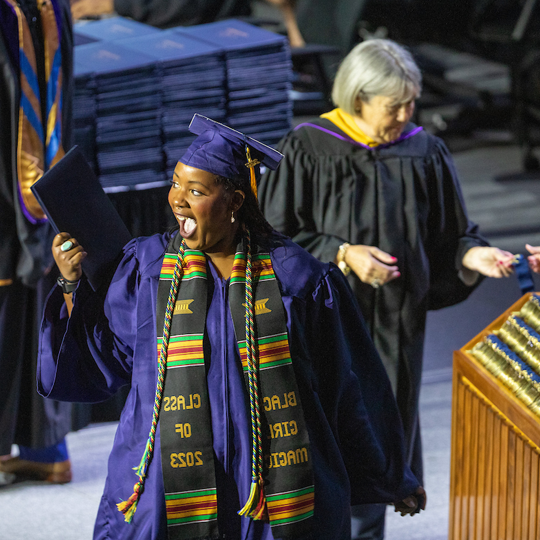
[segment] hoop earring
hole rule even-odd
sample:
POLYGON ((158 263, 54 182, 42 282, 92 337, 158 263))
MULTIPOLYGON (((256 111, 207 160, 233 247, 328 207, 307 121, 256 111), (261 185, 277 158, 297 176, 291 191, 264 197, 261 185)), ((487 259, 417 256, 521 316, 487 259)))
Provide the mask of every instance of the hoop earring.
POLYGON ((234 212, 233 210, 231 217, 231 223, 234 223, 235 221, 234 212))

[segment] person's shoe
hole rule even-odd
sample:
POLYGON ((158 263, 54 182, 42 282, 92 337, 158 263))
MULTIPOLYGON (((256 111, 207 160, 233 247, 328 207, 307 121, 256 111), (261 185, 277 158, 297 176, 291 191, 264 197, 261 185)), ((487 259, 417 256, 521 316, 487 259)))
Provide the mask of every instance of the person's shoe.
POLYGON ((0 472, 48 482, 55 484, 62 484, 69 483, 72 479, 71 465, 69 460, 53 463, 45 463, 23 460, 18 457, 15 457, 4 460, 0 460, 0 472))

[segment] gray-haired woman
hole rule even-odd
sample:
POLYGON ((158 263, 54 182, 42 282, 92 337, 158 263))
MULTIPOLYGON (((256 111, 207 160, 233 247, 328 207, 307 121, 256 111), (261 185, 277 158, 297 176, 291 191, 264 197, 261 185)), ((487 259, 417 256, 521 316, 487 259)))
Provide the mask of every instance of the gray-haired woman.
MULTIPOLYGON (((478 232, 478 227, 468 219, 452 157, 442 141, 410 122, 416 99, 421 93, 421 73, 409 52, 391 40, 374 39, 357 45, 344 60, 337 73, 332 96, 338 108, 310 122, 300 124, 278 146, 285 156, 279 169, 263 176, 259 193, 264 215, 274 228, 286 234, 322 261, 334 261, 347 274, 393 387, 405 429, 409 462, 421 485, 423 480, 418 408, 426 314, 427 310, 441 308, 464 300, 479 282, 479 273, 493 278, 510 275, 512 254, 489 246, 478 232)), ((361 511, 362 529, 357 538, 384 538, 384 505, 361 511)))

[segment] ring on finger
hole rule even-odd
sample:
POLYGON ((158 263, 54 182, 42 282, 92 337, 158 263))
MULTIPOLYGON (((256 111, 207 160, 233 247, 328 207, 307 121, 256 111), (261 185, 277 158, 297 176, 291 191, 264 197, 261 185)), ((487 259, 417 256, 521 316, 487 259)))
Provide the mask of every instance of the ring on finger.
POLYGON ((65 252, 70 250, 73 248, 74 244, 71 240, 66 240, 60 247, 61 251, 65 252))
POLYGON ((380 287, 381 283, 379 279, 377 278, 376 278, 372 280, 370 284, 372 287, 376 289, 380 287))

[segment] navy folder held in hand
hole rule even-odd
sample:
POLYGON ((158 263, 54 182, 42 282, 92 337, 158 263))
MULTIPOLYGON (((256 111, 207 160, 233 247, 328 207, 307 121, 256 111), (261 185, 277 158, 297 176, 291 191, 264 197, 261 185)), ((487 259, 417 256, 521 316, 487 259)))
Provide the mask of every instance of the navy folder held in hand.
POLYGON ((66 232, 76 239, 88 254, 81 265, 92 288, 96 291, 109 275, 122 253, 124 245, 131 240, 131 235, 91 169, 80 149, 76 145, 54 166, 41 177, 31 188, 56 233, 66 232))

